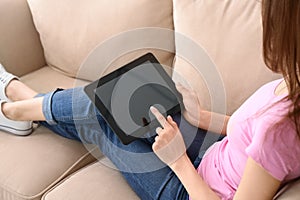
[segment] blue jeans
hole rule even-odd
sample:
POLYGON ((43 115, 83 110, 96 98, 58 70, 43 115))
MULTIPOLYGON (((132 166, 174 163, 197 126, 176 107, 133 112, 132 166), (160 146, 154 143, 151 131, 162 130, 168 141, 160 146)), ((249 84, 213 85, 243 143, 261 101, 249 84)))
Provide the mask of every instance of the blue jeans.
MULTIPOLYGON (((59 89, 51 93, 37 95, 44 97, 43 104, 43 112, 47 120, 39 123, 60 135, 67 138, 77 140, 87 144, 94 144, 98 146, 102 153, 108 157, 120 171, 129 184, 139 197, 144 200, 151 199, 164 199, 168 200, 173 199, 188 200, 188 194, 180 181, 171 169, 162 162, 159 159, 152 151, 152 145, 154 141, 154 137, 144 138, 139 139, 127 145, 123 145, 104 120, 96 108, 83 91, 83 88, 73 88, 75 89, 61 90, 59 89)), ((173 117, 179 126, 187 147, 187 152, 190 159, 194 164, 195 168, 199 165, 202 157, 209 146, 222 137, 219 135, 212 133, 207 134, 207 132, 190 125, 179 113, 173 117)))

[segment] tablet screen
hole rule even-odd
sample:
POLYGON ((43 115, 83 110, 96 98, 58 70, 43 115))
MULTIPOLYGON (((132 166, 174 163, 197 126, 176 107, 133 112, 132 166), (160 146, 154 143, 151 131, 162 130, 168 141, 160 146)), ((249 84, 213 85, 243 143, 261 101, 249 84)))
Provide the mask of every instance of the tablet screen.
POLYGON ((178 98, 173 90, 160 74, 155 65, 157 64, 146 61, 140 65, 113 79, 102 84, 94 90, 94 92, 104 105, 107 111, 113 118, 116 124, 123 130, 126 135, 131 135, 133 134, 142 127, 148 127, 154 119, 153 115, 148 109, 153 105, 158 108, 161 113, 166 114, 167 111, 172 109, 179 104, 178 98))

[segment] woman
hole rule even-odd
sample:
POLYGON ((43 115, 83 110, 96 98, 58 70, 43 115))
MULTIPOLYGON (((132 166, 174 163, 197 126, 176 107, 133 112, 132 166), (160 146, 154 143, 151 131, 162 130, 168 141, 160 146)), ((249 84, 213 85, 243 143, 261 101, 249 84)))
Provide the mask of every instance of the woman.
POLYGON ((58 90, 44 95, 36 93, 3 69, 0 78, 2 82, 2 96, 1 109, 0 124, 2 129, 17 134, 30 134, 31 126, 30 120, 38 121, 60 135, 98 145, 100 150, 119 168, 128 182, 141 199, 226 199, 255 199, 259 200, 272 199, 281 185, 300 176, 300 162, 294 162, 299 160, 300 154, 300 49, 300 0, 264 0, 262 4, 263 30, 263 51, 266 64, 270 69, 283 75, 284 79, 271 82, 263 86, 240 107, 231 117, 225 116, 225 122, 221 132, 228 135, 217 142, 202 156, 200 149, 205 133, 204 129, 208 129, 212 115, 223 118, 217 114, 202 110, 199 102, 195 104, 192 100, 196 98, 195 94, 182 86, 177 87, 182 94, 186 110, 183 112, 185 119, 180 120, 180 116, 169 116, 165 119, 154 107, 150 108, 162 126, 156 129, 157 136, 150 138, 138 140, 126 146, 122 145, 80 88, 69 90, 58 90), (148 157, 146 165, 141 164, 138 159, 121 156, 123 151, 133 152, 137 154, 153 152, 157 155, 148 157), (148 165, 159 164, 160 160, 168 166, 142 173, 135 171, 148 165), (198 132, 187 151, 185 142, 193 128, 190 124, 199 127, 198 132), (199 115, 201 120, 195 120, 199 115))

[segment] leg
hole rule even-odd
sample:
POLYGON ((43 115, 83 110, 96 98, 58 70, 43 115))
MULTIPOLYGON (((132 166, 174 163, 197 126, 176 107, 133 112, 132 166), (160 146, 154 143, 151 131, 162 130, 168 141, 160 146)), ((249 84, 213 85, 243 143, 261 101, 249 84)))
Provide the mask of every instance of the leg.
POLYGON ((37 105, 37 99, 32 102, 29 100, 5 104, 12 101, 28 99, 33 97, 37 93, 31 89, 24 84, 17 80, 17 77, 13 76, 14 75, 8 73, 1 68, 1 87, 0 92, 1 100, 0 107, 2 112, 0 112, 0 120, 1 118, 0 128, 2 131, 6 131, 16 135, 23 135, 21 136, 29 135, 32 131, 32 121, 26 121, 32 117, 36 117, 34 118, 41 116, 41 112, 37 117, 37 112, 32 112, 32 110, 39 111, 40 109, 35 110, 30 106, 37 105))
MULTIPOLYGON (((141 139, 135 141, 129 145, 123 145, 116 136, 100 115, 84 93, 82 88, 76 88, 72 90, 59 91, 47 94, 43 97, 32 100, 27 100, 17 103, 7 103, 5 105, 26 110, 38 108, 35 115, 37 117, 30 120, 45 119, 48 121, 41 123, 61 135, 67 137, 80 140, 86 143, 90 143, 98 145, 99 149, 112 161, 121 172, 134 190, 143 199, 188 199, 187 193, 174 173, 158 159, 152 151, 152 138, 148 139, 141 139), (42 111, 43 115, 39 115, 42 111)), ((182 121, 179 126, 184 128, 183 132, 186 133, 186 137, 187 144, 190 144, 191 160, 193 161, 196 157, 204 137, 205 133, 198 129, 198 139, 194 140, 190 138, 190 133, 195 131, 194 127, 190 131, 188 123, 182 121), (182 126, 184 124, 187 126, 182 126)), ((22 118, 27 120, 26 116, 26 111, 22 118)))
MULTIPOLYGON (((45 95, 43 99, 43 110, 46 114, 47 122, 41 122, 41 123, 63 136, 71 138, 79 138, 86 143, 92 143, 98 145, 102 152, 109 157, 112 161, 121 171, 128 182, 142 199, 187 199, 187 194, 180 182, 170 169, 163 164, 153 153, 151 147, 151 143, 147 140, 140 140, 126 146, 121 143, 116 136, 106 124, 95 108, 85 95, 80 87, 72 90, 58 91, 54 93, 45 95), (50 110, 51 114, 49 115, 50 110)), ((29 101, 33 104, 33 101, 29 101)))
POLYGON ((11 102, 9 101, 17 101, 32 98, 37 94, 36 92, 21 82, 20 82, 18 77, 6 71, 4 67, 3 67, 0 62, 0 99, 11 102))
POLYGON ((34 98, 38 93, 20 81, 16 79, 13 79, 7 86, 5 89, 6 96, 11 100, 13 101, 17 101, 29 99, 34 98))
POLYGON ((4 115, 8 118, 12 120, 21 121, 41 120, 45 120, 45 119, 42 112, 42 106, 43 98, 34 98, 38 93, 32 89, 30 88, 20 81, 16 79, 11 80, 5 89, 6 96, 11 100, 14 102, 12 103, 4 103, 2 106, 2 110, 4 115))
POLYGON ((25 100, 8 103, 3 103, 2 107, 2 111, 5 116, 9 119, 17 121, 41 121, 45 120, 45 118, 42 111, 42 107, 43 97, 38 98, 30 99, 25 100))
MULTIPOLYGON (((51 115, 45 113, 49 128, 60 127, 59 134, 64 135, 67 131, 69 136, 78 138, 85 143, 89 143, 96 144, 99 148, 115 165, 121 172, 136 193, 143 199, 187 199, 187 193, 174 173, 163 163, 159 160, 152 150, 153 138, 137 140, 128 145, 123 145, 103 119, 81 88, 77 88, 70 90, 58 91, 52 95, 46 95, 44 99, 44 112, 51 112, 51 115)), ((186 133, 184 137, 189 147, 188 152, 192 161, 195 161, 195 165, 198 166, 199 162, 198 156, 201 145, 206 135, 206 131, 200 130, 188 124, 185 120, 181 120, 181 116, 173 117, 178 123, 183 133, 186 133)))

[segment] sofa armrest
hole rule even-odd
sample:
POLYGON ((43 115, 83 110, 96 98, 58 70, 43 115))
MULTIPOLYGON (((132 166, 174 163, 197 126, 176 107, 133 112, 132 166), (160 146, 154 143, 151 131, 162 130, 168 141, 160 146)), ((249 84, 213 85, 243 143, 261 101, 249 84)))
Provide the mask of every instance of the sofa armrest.
POLYGON ((43 50, 38 34, 33 23, 32 17, 26 0, 1 0, 0 3, 0 61, 7 69, 9 71, 19 76, 21 76, 27 73, 35 70, 43 66, 45 66, 45 62, 43 50))
POLYGON ((274 199, 275 200, 298 200, 300 195, 300 178, 298 178, 298 179, 291 182, 287 184, 279 191, 277 195, 274 199))

